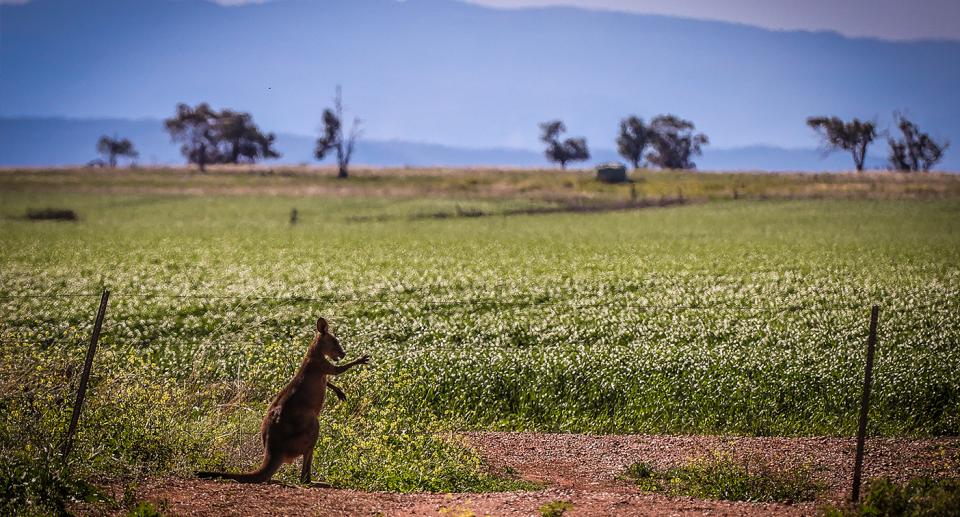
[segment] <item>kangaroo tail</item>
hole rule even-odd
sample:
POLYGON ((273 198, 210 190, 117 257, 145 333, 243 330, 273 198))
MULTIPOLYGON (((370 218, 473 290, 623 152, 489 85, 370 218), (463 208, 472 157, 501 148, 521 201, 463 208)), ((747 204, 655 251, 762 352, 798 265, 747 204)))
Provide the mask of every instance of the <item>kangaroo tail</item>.
POLYGON ((268 480, 279 470, 283 463, 281 456, 265 455, 264 460, 260 467, 253 471, 246 473, 232 473, 210 472, 199 471, 195 473, 198 478, 216 478, 231 479, 241 483, 262 483, 268 480))

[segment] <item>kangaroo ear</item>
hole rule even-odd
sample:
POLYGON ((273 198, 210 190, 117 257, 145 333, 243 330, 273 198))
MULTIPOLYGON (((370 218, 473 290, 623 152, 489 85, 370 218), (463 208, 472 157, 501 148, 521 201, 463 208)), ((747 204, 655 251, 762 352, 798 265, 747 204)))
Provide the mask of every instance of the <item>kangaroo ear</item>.
POLYGON ((321 334, 326 334, 328 331, 328 325, 327 321, 323 318, 322 317, 318 319, 317 324, 317 331, 321 334))

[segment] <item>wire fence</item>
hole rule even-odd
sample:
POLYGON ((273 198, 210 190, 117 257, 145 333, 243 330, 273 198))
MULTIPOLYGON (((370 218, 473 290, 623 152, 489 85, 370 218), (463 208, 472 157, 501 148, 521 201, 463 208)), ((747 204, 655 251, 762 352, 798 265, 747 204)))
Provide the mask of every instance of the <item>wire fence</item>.
MULTIPOLYGON (((757 315, 768 314, 773 315, 799 313, 830 315, 843 314, 845 319, 854 318, 853 314, 862 313, 864 329, 872 306, 876 312, 876 305, 853 302, 818 302, 807 304, 744 304, 740 303, 700 304, 695 303, 655 304, 640 303, 631 297, 643 296, 631 291, 630 296, 615 292, 594 294, 604 300, 585 303, 568 300, 509 299, 505 300, 473 297, 459 300, 444 299, 438 300, 430 297, 449 297, 457 295, 456 291, 414 290, 399 296, 358 296, 340 295, 318 296, 263 296, 253 292, 246 295, 226 294, 186 294, 113 292, 110 300, 191 300, 215 302, 226 305, 207 308, 225 315, 204 339, 204 343, 212 342, 227 333, 241 332, 260 323, 256 319, 241 323, 250 307, 239 310, 244 305, 274 302, 281 305, 297 305, 310 303, 372 305, 383 307, 428 308, 453 308, 467 310, 510 308, 566 308, 570 309, 607 308, 636 313, 649 312, 691 312, 703 314, 709 312, 749 312, 757 315)), ((250 430, 243 418, 237 418, 237 426, 223 436, 231 442, 238 462, 258 447, 257 432, 250 430)), ((10 301, 96 299, 101 294, 87 293, 46 293, 0 296, 0 300, 10 301)), ((928 305, 915 309, 923 312, 952 315, 960 313, 960 307, 928 305)), ((152 430, 158 432, 167 432, 170 425, 158 424, 152 430)), ((409 352, 419 354, 439 350, 441 346, 409 352)), ((70 346, 77 343, 78 336, 74 336, 68 344, 58 339, 53 342, 70 346)), ((385 362, 401 360, 405 354, 398 353, 385 362)), ((86 334, 84 340, 89 340, 92 334, 86 334)), ((108 311, 106 321, 112 320, 108 311)), ((103 329, 110 329, 112 325, 108 324, 103 329)), ((862 422, 861 433, 866 424, 862 422)))

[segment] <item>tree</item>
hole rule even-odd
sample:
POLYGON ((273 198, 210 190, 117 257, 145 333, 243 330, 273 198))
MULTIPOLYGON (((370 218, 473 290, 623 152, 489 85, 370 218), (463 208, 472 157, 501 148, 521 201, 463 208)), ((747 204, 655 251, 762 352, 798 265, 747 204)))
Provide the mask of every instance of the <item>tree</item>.
POLYGON ((693 156, 702 154, 701 146, 710 144, 707 136, 701 133, 694 133, 695 125, 690 121, 682 119, 672 114, 659 115, 650 122, 648 129, 652 134, 650 139, 652 150, 645 156, 650 163, 664 169, 696 169, 696 164, 689 159, 693 156))
POLYGON ((140 155, 134 148, 134 144, 129 140, 125 138, 121 140, 115 135, 112 139, 104 134, 99 140, 96 146, 96 150, 106 158, 110 167, 117 167, 117 156, 124 156, 132 158, 136 158, 140 155))
POLYGON ((359 128, 362 120, 355 117, 349 135, 344 136, 342 123, 343 119, 343 113, 341 97, 341 87, 337 84, 334 102, 334 110, 325 109, 323 115, 323 127, 321 136, 317 140, 315 154, 317 160, 322 160, 330 150, 336 150, 339 167, 338 178, 348 178, 348 165, 355 147, 356 142, 363 133, 359 128))
POLYGON ((807 125, 817 132, 826 148, 827 153, 837 150, 845 150, 851 152, 857 171, 862 171, 868 147, 878 135, 875 122, 866 121, 862 122, 855 118, 850 122, 845 123, 837 117, 809 117, 806 121, 807 125))
POLYGON ((201 172, 205 171, 205 163, 218 163, 220 159, 216 129, 218 122, 218 114, 206 103, 199 104, 196 108, 192 108, 186 104, 181 103, 176 106, 176 116, 164 120, 165 130, 171 134, 171 140, 175 142, 184 142, 180 152, 187 158, 188 162, 198 164, 201 172))
POLYGON ((540 139, 543 143, 547 144, 545 155, 549 161, 561 163, 561 169, 565 170, 566 163, 570 161, 583 161, 588 160, 590 156, 586 141, 584 137, 574 138, 569 138, 561 142, 559 139, 559 135, 565 132, 566 128, 561 119, 538 124, 542 132, 540 139))
POLYGON ((250 114, 245 112, 235 112, 225 108, 216 117, 215 135, 221 148, 219 152, 220 162, 234 164, 244 162, 255 163, 257 159, 267 159, 278 158, 282 155, 272 147, 277 135, 271 133, 264 135, 254 123, 250 114))
POLYGON ((890 147, 890 153, 888 159, 892 167, 896 170, 907 172, 914 171, 927 171, 942 160, 944 151, 951 145, 949 141, 939 142, 935 140, 926 133, 921 133, 916 125, 909 121, 898 111, 894 111, 894 118, 898 120, 898 126, 904 137, 898 140, 888 137, 888 143, 890 147))
POLYGON ((205 171, 205 164, 228 163, 254 163, 259 159, 277 158, 281 156, 273 147, 276 137, 273 133, 264 135, 247 112, 236 112, 227 108, 218 112, 204 102, 194 108, 182 103, 177 106, 176 116, 164 120, 165 129, 170 133, 173 141, 185 142, 180 150, 190 163, 197 163, 201 171, 205 171))
POLYGON ((646 126, 641 118, 632 115, 620 121, 620 132, 616 141, 619 153, 622 157, 632 163, 634 169, 638 169, 643 158, 643 154, 647 146, 650 144, 654 134, 650 128, 646 126))

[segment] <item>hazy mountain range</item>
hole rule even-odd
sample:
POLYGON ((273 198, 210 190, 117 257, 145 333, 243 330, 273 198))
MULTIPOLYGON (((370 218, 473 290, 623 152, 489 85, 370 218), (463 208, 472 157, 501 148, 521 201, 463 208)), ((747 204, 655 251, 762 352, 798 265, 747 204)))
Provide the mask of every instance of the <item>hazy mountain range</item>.
MULTIPOLYGON (((342 84, 347 115, 363 118, 366 135, 356 160, 372 163, 484 162, 525 165, 541 160, 537 123, 562 118, 573 136, 585 136, 599 161, 612 151, 619 119, 632 113, 646 118, 672 112, 695 123, 712 140, 699 168, 748 168, 783 169, 850 168, 843 154, 820 161, 815 135, 803 122, 811 114, 876 119, 882 128, 889 128, 893 109, 905 109, 922 130, 943 138, 960 139, 960 41, 895 42, 846 38, 833 33, 780 32, 727 23, 568 8, 500 10, 446 0, 287 0, 230 7, 197 0, 35 0, 24 5, 0 5, 0 163, 53 163, 57 152, 24 128, 58 116, 69 120, 58 131, 104 120, 124 120, 101 132, 132 138, 141 150, 141 161, 179 161, 177 150, 161 132, 125 134, 124 125, 169 117, 178 102, 249 111, 263 130, 278 133, 285 161, 309 161, 312 136, 337 84, 342 84), (32 145, 40 154, 25 154, 32 145)), ((89 134, 74 137, 85 144, 62 156, 94 158, 89 134)), ((950 149, 942 167, 960 171, 960 150, 950 149)), ((870 149, 871 162, 884 161, 886 144, 881 140, 870 149)))
MULTIPOLYGON (((140 154, 137 162, 144 165, 185 163, 177 145, 171 142, 159 119, 123 120, 96 119, 70 120, 59 118, 34 118, 12 119, 0 119, 0 166, 62 165, 83 164, 97 158, 95 144, 101 135, 121 135, 132 140, 140 154)), ((547 161, 541 151, 506 148, 471 149, 424 143, 360 139, 353 163, 382 166, 426 166, 439 165, 462 166, 487 165, 520 166, 556 166, 547 161)), ((694 159, 700 169, 715 170, 816 171, 852 169, 852 160, 848 153, 835 153, 825 157, 815 149, 786 149, 768 146, 750 146, 724 150, 706 149, 704 156, 694 159)), ((283 164, 317 163, 312 157, 316 137, 279 133, 275 147, 284 154, 280 159, 267 161, 266 165, 283 164)), ((592 159, 584 163, 573 163, 573 168, 611 161, 624 161, 613 148, 591 149, 592 159)), ((885 150, 878 144, 868 156, 868 167, 885 168, 885 150)), ((122 164, 130 163, 128 159, 121 159, 122 164)), ((333 163, 330 158, 323 163, 333 163)))

